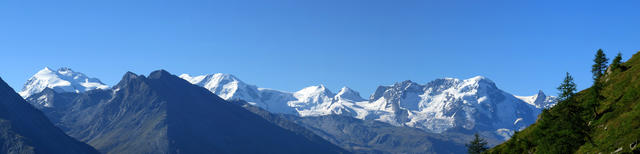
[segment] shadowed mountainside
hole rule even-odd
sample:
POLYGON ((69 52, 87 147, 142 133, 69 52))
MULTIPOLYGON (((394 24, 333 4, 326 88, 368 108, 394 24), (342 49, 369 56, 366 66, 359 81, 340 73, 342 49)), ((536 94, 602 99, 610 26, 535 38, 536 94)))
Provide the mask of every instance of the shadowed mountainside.
POLYGON ((68 136, 62 131, 54 126, 43 113, 30 105, 26 102, 11 88, 0 78, 0 153, 40 153, 81 154, 98 153, 94 148, 84 143, 78 141, 68 136))
POLYGON ((79 94, 67 93, 54 93, 45 96, 53 98, 54 104, 65 104, 49 109, 44 110, 53 122, 72 136, 88 143, 105 153, 310 153, 348 153, 342 149, 323 140, 312 140, 275 125, 237 105, 231 104, 205 89, 189 83, 163 70, 153 72, 147 77, 130 73, 125 74, 122 80, 115 86, 108 90, 94 90, 79 94))

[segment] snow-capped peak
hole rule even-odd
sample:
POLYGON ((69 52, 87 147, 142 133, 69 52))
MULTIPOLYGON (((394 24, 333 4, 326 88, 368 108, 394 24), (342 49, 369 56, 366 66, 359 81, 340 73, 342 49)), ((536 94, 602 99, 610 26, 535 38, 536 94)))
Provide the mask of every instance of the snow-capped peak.
POLYGON ((227 100, 231 99, 240 98, 245 98, 245 100, 250 102, 254 100, 246 100, 246 98, 257 98, 257 87, 247 84, 240 80, 236 77, 230 74, 218 73, 214 74, 195 76, 191 76, 187 74, 183 74, 178 77, 184 79, 193 84, 201 86, 207 89, 216 94, 222 98, 227 100))
POLYGON ((46 67, 39 71, 26 82, 22 90, 18 93, 23 97, 26 98, 34 94, 41 92, 46 88, 50 88, 57 92, 74 92, 78 93, 95 89, 108 89, 109 87, 96 78, 92 78, 88 77, 84 74, 79 72, 75 72, 69 68, 64 67, 54 71, 48 67, 46 67))
POLYGON ((179 77, 184 79, 192 83, 204 83, 212 80, 226 83, 233 82, 244 83, 236 77, 230 74, 219 73, 215 73, 215 74, 204 75, 196 76, 191 76, 187 74, 183 74, 179 76, 179 77))
POLYGON ((471 78, 463 80, 464 84, 462 85, 472 85, 485 86, 489 86, 489 88, 496 89, 497 89, 497 87, 495 83, 491 80, 483 76, 476 76, 471 78))
POLYGON ((540 91, 536 94, 531 96, 514 96, 523 101, 540 109, 553 107, 557 101, 555 96, 547 96, 542 90, 538 90, 540 91))
POLYGON ((475 82, 482 81, 494 82, 489 79, 483 76, 476 76, 468 79, 465 79, 465 81, 477 81, 475 82))
POLYGON ((358 101, 363 101, 366 99, 364 99, 360 96, 359 92, 356 91, 345 86, 335 95, 335 99, 343 99, 351 101, 360 102, 358 101))
POLYGON ((334 95, 331 91, 327 89, 324 85, 320 84, 321 85, 314 86, 310 86, 296 92, 294 94, 295 97, 301 99, 308 99, 312 97, 319 97, 317 96, 324 97, 333 97, 334 95))

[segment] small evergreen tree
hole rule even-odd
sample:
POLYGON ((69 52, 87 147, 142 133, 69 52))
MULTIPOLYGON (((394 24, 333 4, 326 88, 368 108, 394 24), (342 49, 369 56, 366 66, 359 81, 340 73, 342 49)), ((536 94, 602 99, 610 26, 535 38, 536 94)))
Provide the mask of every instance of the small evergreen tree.
POLYGON ((592 69, 593 77, 594 80, 598 80, 605 72, 607 66, 608 60, 606 57, 606 55, 604 54, 602 49, 599 49, 596 54, 594 60, 595 64, 592 65, 592 69))
POLYGON ((576 91, 576 85, 573 80, 573 77, 567 72, 564 80, 558 88, 557 88, 560 92, 558 96, 559 101, 563 101, 568 99, 574 95, 576 91))
POLYGON ((474 136, 474 138, 470 143, 465 145, 468 149, 468 153, 471 154, 480 154, 485 151, 488 150, 487 143, 487 142, 476 133, 474 136))
POLYGON ((620 68, 621 60, 622 60, 622 56, 620 52, 619 52, 615 58, 613 60, 611 66, 612 71, 617 69, 620 68))

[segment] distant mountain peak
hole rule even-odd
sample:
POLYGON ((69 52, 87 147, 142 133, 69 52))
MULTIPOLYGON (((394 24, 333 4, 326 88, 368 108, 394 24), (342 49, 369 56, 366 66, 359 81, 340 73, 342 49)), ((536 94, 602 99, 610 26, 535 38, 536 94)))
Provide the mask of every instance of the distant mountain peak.
POLYGON ((126 86, 135 82, 142 82, 142 80, 146 78, 144 75, 139 75, 135 73, 128 71, 122 75, 122 78, 118 84, 117 84, 113 87, 117 89, 126 86))
POLYGON ((539 90, 538 93, 535 94, 530 96, 514 96, 529 104, 541 109, 545 108, 549 108, 553 106, 557 103, 557 97, 553 96, 548 96, 541 90, 539 90))
MULTIPOLYGON (((373 112, 361 117, 369 117, 395 125, 400 126, 407 126, 414 127, 438 133, 443 132, 449 129, 460 127, 467 130, 480 130, 484 131, 505 130, 517 130, 522 126, 535 121, 536 116, 540 109, 536 107, 528 107, 527 103, 520 100, 512 95, 500 90, 492 80, 482 76, 477 76, 462 80, 454 78, 443 78, 434 80, 423 85, 408 81, 399 82, 389 86, 379 86, 371 98, 368 103, 358 103, 368 110, 380 110, 385 112, 373 112), (514 124, 514 121, 522 121, 523 118, 524 122, 514 124), (376 117, 369 114, 375 114, 376 117)), ((550 100, 546 103, 552 103, 550 100)))
POLYGON ((257 101, 250 98, 257 97, 257 87, 245 83, 236 77, 230 74, 218 73, 213 74, 195 76, 192 76, 188 74, 183 74, 179 76, 181 78, 193 84, 203 87, 216 94, 222 98, 228 100, 241 98, 248 102, 252 102, 257 101))
POLYGON ((479 76, 475 76, 471 78, 467 79, 468 80, 480 81, 483 80, 487 80, 491 81, 489 79, 483 76, 477 75, 479 76))
POLYGON ((96 78, 91 78, 82 73, 73 71, 69 68, 65 67, 60 68, 55 71, 49 67, 45 67, 30 78, 19 93, 24 99, 36 93, 40 92, 46 88, 50 88, 58 92, 73 92, 77 93, 95 89, 108 89, 109 87, 96 78))
POLYGON ((419 83, 414 82, 411 80, 406 80, 401 82, 397 82, 392 86, 406 86, 404 87, 408 86, 415 85, 419 83))
POLYGON ((237 77, 231 74, 219 73, 217 73, 212 76, 218 76, 223 79, 232 80, 239 80, 237 77))
POLYGON ((346 99, 352 101, 363 101, 366 99, 364 99, 360 96, 359 92, 356 91, 346 86, 345 86, 336 94, 335 99, 346 99))
POLYGON ((159 69, 161 70, 157 70, 150 73, 149 78, 151 79, 168 78, 173 77, 173 75, 167 71, 163 69, 159 69))
POLYGON ((471 78, 463 80, 465 82, 471 84, 486 85, 491 87, 492 88, 497 88, 496 84, 491 80, 489 78, 482 76, 476 76, 471 78))
POLYGON ((345 87, 344 85, 338 93, 349 93, 354 92, 356 91, 346 86, 345 87))
POLYGON ((138 75, 132 72, 128 71, 124 74, 123 78, 137 78, 138 76, 138 75))
POLYGON ((323 94, 332 97, 333 97, 333 93, 322 84, 318 84, 320 85, 311 86, 304 88, 294 93, 301 94, 309 94, 307 95, 323 94))
POLYGON ((179 77, 184 79, 192 83, 196 83, 205 84, 213 80, 214 81, 218 82, 225 83, 235 82, 239 84, 246 84, 238 78, 233 75, 229 74, 221 73, 214 73, 216 74, 211 74, 195 76, 192 76, 188 74, 183 74, 179 76, 179 77))
POLYGON ((52 71, 53 69, 47 66, 46 66, 41 70, 47 70, 52 71))

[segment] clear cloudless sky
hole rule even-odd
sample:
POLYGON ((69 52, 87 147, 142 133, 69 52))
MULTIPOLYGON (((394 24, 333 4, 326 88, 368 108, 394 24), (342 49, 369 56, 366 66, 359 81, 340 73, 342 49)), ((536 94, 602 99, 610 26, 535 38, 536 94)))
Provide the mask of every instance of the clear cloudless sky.
POLYGON ((381 0, 271 0, 267 1, 161 0, 56 0, 2 0, 0 6, 0 76, 16 90, 20 90, 27 79, 39 70, 47 66, 52 68, 67 67, 97 78, 110 85, 116 84, 127 70, 145 75, 156 69, 164 69, 177 75, 184 73, 195 75, 215 73, 231 73, 248 83, 262 87, 290 91, 296 91, 306 86, 324 84, 334 92, 343 86, 348 86, 361 92, 362 97, 367 97, 380 85, 388 85, 405 80, 411 80, 422 84, 442 77, 468 78, 479 75, 485 76, 496 82, 499 88, 517 95, 533 95, 540 89, 551 95, 557 95, 556 89, 567 71, 573 74, 580 90, 591 85, 591 65, 595 51, 601 47, 611 60, 616 53, 621 52, 625 60, 640 50, 640 1, 517 1, 403 0, 397 1, 381 0))

